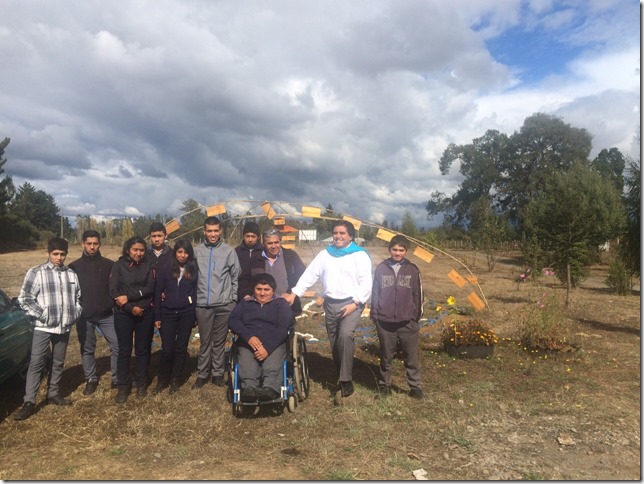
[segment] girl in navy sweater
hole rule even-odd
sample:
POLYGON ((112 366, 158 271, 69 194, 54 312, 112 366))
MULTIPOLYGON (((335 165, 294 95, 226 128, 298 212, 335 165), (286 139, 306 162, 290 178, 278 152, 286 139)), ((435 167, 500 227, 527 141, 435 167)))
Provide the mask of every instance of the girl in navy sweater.
POLYGON ((162 343, 160 365, 157 385, 152 393, 157 394, 170 385, 170 393, 175 393, 179 389, 187 355, 187 349, 192 330, 196 323, 196 293, 198 270, 192 245, 183 239, 179 239, 175 242, 171 263, 161 266, 157 278, 154 302, 155 324, 160 332, 162 343))

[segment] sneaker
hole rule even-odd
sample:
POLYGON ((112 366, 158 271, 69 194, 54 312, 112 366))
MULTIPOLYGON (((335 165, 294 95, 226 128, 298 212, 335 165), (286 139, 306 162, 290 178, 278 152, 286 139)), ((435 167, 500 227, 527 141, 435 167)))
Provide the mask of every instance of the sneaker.
POLYGON ((195 382, 192 386, 191 388, 194 389, 199 389, 203 387, 207 382, 208 380, 205 378, 200 378, 198 377, 195 382))
POLYGON ((213 376, 212 379, 212 383, 217 386, 219 387, 223 387, 226 386, 226 383, 223 375, 218 375, 220 376, 213 376))
POLYGON ((178 392, 180 388, 180 381, 177 379, 172 379, 170 383, 170 387, 169 392, 170 394, 174 394, 178 392))
POLYGON ((25 420, 35 413, 35 404, 31 402, 25 402, 18 413, 14 416, 14 420, 18 421, 25 420))
POLYGON ((98 381, 96 380, 88 380, 82 394, 88 396, 94 393, 97 389, 98 385, 98 381))
POLYGON ((246 387, 241 390, 240 395, 240 400, 243 402, 248 403, 252 403, 257 401, 256 389, 252 387, 246 387))
POLYGON ((379 387, 379 393, 381 397, 386 397, 391 395, 392 391, 390 386, 388 385, 383 385, 379 387))
POLYGON ((152 395, 156 395, 158 394, 168 387, 170 385, 166 382, 157 382, 157 383, 156 387, 151 391, 152 395))
POLYGON ((52 404, 59 406, 68 406, 72 405, 72 401, 67 399, 65 399, 59 395, 54 395, 56 396, 48 397, 47 399, 47 403, 52 404))
POLYGON ((421 389, 417 388, 414 388, 410 390, 409 395, 410 397, 415 399, 420 400, 424 398, 423 392, 421 389))
POLYGON ((128 398, 130 392, 130 388, 124 387, 118 387, 118 392, 116 398, 115 397, 115 402, 120 404, 126 402, 128 398))
POLYGON ((353 381, 349 381, 343 382, 341 380, 340 385, 340 392, 342 397, 345 398, 351 396, 354 392, 354 388, 352 382, 353 381))
POLYGON ((145 386, 139 386, 141 387, 137 387, 136 395, 138 399, 143 398, 147 395, 147 387, 145 386))
POLYGON ((255 393, 259 402, 269 401, 278 399, 280 396, 279 392, 278 392, 272 388, 268 387, 261 387, 255 389, 255 393))

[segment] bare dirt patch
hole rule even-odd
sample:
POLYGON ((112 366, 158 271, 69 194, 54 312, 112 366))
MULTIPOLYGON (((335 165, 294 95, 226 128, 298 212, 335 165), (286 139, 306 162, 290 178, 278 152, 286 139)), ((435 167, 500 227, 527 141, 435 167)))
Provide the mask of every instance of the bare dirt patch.
MULTIPOLYGON (((75 330, 68 351, 62 391, 75 401, 72 407, 39 406, 37 414, 24 422, 15 422, 10 416, 20 407, 25 385, 15 378, 0 387, 0 479, 22 480, 43 479, 195 479, 298 480, 353 479, 392 480, 413 479, 412 470, 425 469, 430 479, 551 479, 584 480, 640 479, 640 293, 622 298, 610 293, 603 283, 607 266, 593 266, 591 277, 574 292, 569 327, 581 351, 547 354, 525 350, 515 341, 515 313, 534 283, 517 286, 513 279, 521 267, 518 253, 504 254, 493 272, 486 272, 483 255, 457 251, 453 253, 468 264, 478 278, 491 308, 481 312, 502 339, 490 360, 459 360, 448 357, 439 347, 440 323, 423 326, 422 350, 423 380, 426 399, 419 402, 408 398, 402 362, 396 361, 394 382, 399 390, 386 400, 376 399, 377 347, 367 319, 357 339, 355 370, 356 393, 351 404, 335 408, 331 392, 335 377, 322 319, 317 315, 300 320, 299 331, 312 334, 321 341, 309 345, 312 394, 293 414, 263 415, 240 419, 233 416, 223 389, 208 385, 199 391, 191 390, 198 346, 195 341, 190 346, 189 380, 174 397, 164 393, 138 400, 132 396, 124 406, 114 404, 115 390, 109 389, 109 356, 104 340, 98 344, 98 369, 102 376, 98 391, 88 398, 82 395, 84 385, 75 330)), ((17 295, 27 268, 45 260, 43 251, 0 254, 0 286, 11 296, 17 295)), ((469 290, 459 290, 445 276, 448 266, 437 258, 430 264, 416 261, 423 271, 425 297, 432 301, 443 301, 449 294, 464 302, 469 290)), ((385 248, 369 248, 375 266, 386 256, 385 248)), ((156 376, 159 354, 155 345, 151 373, 156 376)), ((299 250, 305 262, 310 261, 316 250, 299 250)), ((120 249, 108 247, 103 253, 115 259, 120 249)), ((67 261, 77 258, 81 251, 73 248, 67 261)), ((549 290, 563 290, 552 281, 549 290)), ((45 401, 43 387, 38 402, 45 401)))

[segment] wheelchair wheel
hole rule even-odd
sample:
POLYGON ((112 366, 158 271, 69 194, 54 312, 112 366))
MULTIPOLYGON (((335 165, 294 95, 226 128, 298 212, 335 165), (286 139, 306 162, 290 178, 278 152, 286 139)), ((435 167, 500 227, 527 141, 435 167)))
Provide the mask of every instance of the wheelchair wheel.
POLYGON ((287 407, 289 412, 292 413, 296 411, 298 399, 295 395, 289 395, 287 402, 287 407))
POLYGON ((296 334, 295 336, 296 341, 293 347, 294 373, 295 387, 295 391, 299 400, 302 401, 310 396, 310 380, 307 363, 306 362, 307 353, 305 340, 296 334))

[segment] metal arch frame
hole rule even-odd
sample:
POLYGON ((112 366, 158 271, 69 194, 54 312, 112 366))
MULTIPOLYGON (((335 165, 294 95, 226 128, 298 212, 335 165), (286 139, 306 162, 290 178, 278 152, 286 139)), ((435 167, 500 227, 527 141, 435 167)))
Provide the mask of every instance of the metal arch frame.
MULTIPOLYGON (((475 276, 465 263, 452 255, 437 247, 403 233, 369 221, 365 221, 355 216, 335 210, 332 211, 342 217, 330 217, 322 215, 318 217, 303 216, 301 212, 293 213, 289 212, 284 209, 283 205, 294 206, 308 206, 319 208, 323 212, 326 208, 300 202, 244 200, 230 200, 207 205, 202 205, 192 210, 182 213, 181 215, 170 220, 166 224, 176 221, 180 224, 180 219, 184 216, 199 210, 206 210, 209 206, 216 205, 224 205, 226 208, 226 213, 230 213, 228 210, 228 204, 247 203, 252 204, 244 214, 230 216, 228 220, 237 221, 233 229, 236 230, 240 223, 247 218, 267 217, 267 214, 262 210, 262 214, 247 213, 267 203, 273 208, 276 207, 282 210, 282 213, 276 213, 271 219, 275 217, 283 217, 293 221, 297 219, 310 219, 317 218, 325 220, 342 220, 347 217, 358 220, 364 225, 379 230, 381 229, 397 235, 403 235, 408 239, 417 245, 428 250, 442 258, 448 259, 454 262, 472 276, 476 282, 475 284, 469 281, 478 291, 486 306, 489 310, 489 304, 486 297, 475 276)), ((183 236, 190 234, 202 229, 203 228, 199 227, 181 235, 183 236)), ((309 240, 307 244, 312 253, 316 254, 309 240)), ((176 240, 177 237, 169 240, 176 240)))

